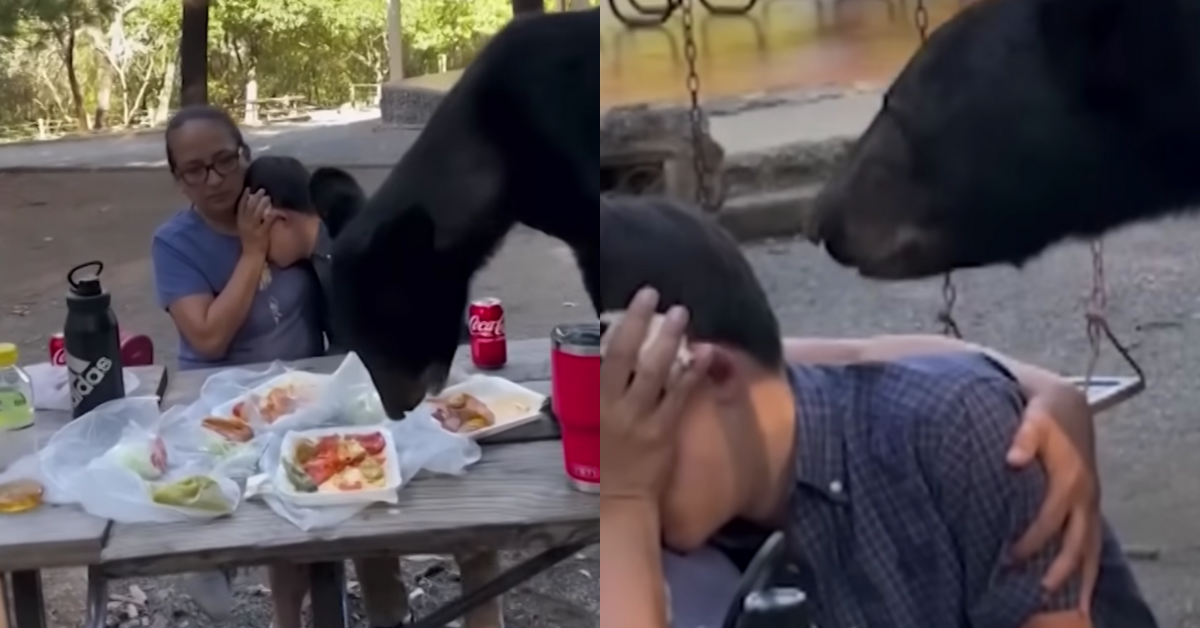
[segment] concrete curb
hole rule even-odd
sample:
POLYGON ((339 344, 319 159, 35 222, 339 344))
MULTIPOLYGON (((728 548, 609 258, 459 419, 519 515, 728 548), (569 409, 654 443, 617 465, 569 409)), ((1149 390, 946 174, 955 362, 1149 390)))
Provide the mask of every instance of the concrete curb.
POLYGON ((822 187, 818 184, 804 186, 730 199, 721 212, 716 215, 717 222, 741 242, 751 242, 772 239, 793 237, 807 232, 811 214, 812 202, 822 187))

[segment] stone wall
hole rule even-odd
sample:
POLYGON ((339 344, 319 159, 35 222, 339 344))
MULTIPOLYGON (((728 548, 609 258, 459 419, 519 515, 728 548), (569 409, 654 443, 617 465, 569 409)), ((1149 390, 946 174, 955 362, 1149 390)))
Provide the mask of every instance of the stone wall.
POLYGON ((380 100, 381 120, 386 123, 408 126, 424 126, 445 96, 445 91, 404 84, 385 84, 381 87, 380 100))
MULTIPOLYGON (((660 194, 690 200, 696 199, 699 184, 695 163, 696 157, 690 113, 687 108, 640 105, 612 109, 600 115, 599 142, 601 174, 612 191, 636 194, 660 194)), ((725 193, 722 177, 724 151, 705 130, 700 145, 709 194, 714 210, 722 205, 725 193)), ((707 130, 707 118, 702 125, 707 130)))

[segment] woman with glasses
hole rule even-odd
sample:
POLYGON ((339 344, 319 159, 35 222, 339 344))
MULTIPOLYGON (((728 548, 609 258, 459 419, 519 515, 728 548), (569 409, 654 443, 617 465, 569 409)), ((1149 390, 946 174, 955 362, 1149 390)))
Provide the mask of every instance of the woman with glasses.
MULTIPOLYGON (((326 353, 319 283, 311 268, 301 264, 282 269, 268 263, 271 233, 278 216, 263 190, 246 190, 246 172, 252 154, 237 126, 225 112, 206 106, 182 108, 169 122, 166 132, 166 154, 171 173, 190 204, 159 227, 152 240, 152 260, 159 305, 169 313, 179 333, 179 368, 183 370, 308 358, 326 353)), ((397 559, 355 561, 372 628, 398 628, 408 619, 408 604, 397 559)), ((303 569, 290 565, 272 566, 269 575, 274 596, 275 628, 301 628, 302 605, 307 589, 303 569)), ((189 593, 202 609, 218 619, 231 614, 233 604, 230 573, 201 574, 189 581, 189 593)))

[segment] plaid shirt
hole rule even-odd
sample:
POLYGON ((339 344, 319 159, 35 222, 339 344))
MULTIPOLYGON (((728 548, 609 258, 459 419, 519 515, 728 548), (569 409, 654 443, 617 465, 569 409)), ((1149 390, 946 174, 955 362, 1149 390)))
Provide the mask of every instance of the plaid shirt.
MULTIPOLYGON (((1013 379, 992 360, 977 354, 955 354, 843 367, 795 367, 790 371, 798 405, 797 488, 791 504, 790 544, 808 575, 814 618, 819 628, 1019 628, 1036 613, 1076 607, 1079 593, 1076 582, 1050 598, 1043 598, 1039 582, 1060 546, 1054 542, 1032 560, 1015 565, 1006 560, 1011 544, 1035 518, 1046 492, 1046 477, 1039 466, 1014 471, 1006 463, 1006 451, 1022 417, 1023 399, 1013 379)), ((1151 628, 1156 625, 1111 534, 1105 536, 1103 565, 1093 604, 1094 623, 1101 628, 1151 628)))

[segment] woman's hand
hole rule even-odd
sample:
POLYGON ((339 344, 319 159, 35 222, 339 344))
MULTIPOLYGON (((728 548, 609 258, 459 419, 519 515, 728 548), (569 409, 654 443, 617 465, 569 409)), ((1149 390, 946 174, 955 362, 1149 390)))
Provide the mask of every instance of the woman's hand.
POLYGON ((688 316, 683 308, 673 308, 667 315, 657 337, 645 352, 642 347, 648 336, 659 298, 655 291, 646 289, 636 296, 620 322, 608 332, 607 347, 601 371, 600 429, 601 433, 601 500, 640 500, 656 505, 672 470, 677 445, 676 436, 680 418, 691 392, 707 370, 707 362, 711 354, 705 347, 693 347, 693 361, 687 369, 674 368, 679 350, 684 342, 688 316))
POLYGON ((1100 493, 1095 457, 1093 417, 1085 395, 1066 380, 1052 386, 1046 386, 1030 395, 1023 420, 1008 455, 1008 462, 1015 467, 1024 467, 1036 461, 1044 466, 1047 477, 1047 497, 1036 519, 1014 548, 1015 559, 1027 559, 1061 534, 1063 547, 1043 578, 1043 587, 1049 591, 1058 590, 1074 575, 1082 576, 1081 605, 1089 605, 1099 569, 1103 525, 1100 510, 1100 493))
POLYGON ((262 189, 252 193, 246 189, 239 202, 237 220, 239 236, 241 240, 243 253, 255 256, 266 257, 269 247, 269 237, 271 226, 276 218, 272 211, 271 200, 262 189))

